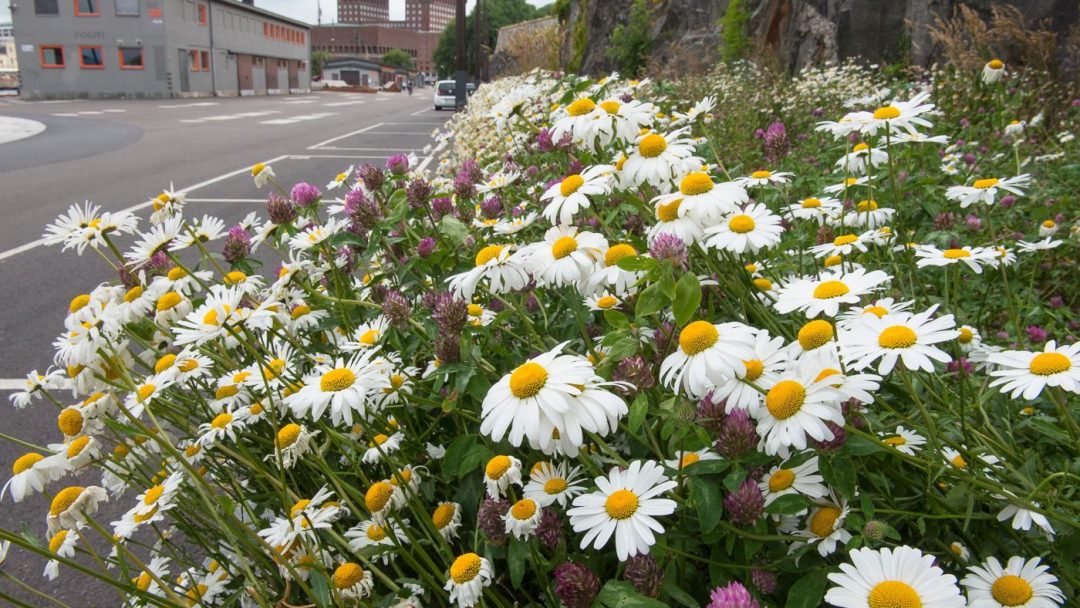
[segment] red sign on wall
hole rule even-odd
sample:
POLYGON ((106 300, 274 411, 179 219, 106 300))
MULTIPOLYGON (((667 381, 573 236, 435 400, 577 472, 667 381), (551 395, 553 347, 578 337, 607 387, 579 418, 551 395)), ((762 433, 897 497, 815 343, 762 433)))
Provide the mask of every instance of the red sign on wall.
POLYGON ((148 16, 152 18, 160 18, 162 15, 162 8, 149 8, 147 12, 148 16))

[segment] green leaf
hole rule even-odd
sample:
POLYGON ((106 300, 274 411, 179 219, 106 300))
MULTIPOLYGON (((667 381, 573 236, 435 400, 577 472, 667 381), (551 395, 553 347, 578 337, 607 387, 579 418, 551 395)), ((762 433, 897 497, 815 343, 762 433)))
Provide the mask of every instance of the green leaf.
POLYGON ((661 590, 673 599, 687 608, 700 608, 700 604, 688 593, 676 585, 672 577, 665 577, 663 584, 662 582, 661 590))
POLYGON ((855 456, 863 456, 885 451, 880 445, 862 437, 855 435, 850 435, 845 442, 842 450, 845 454, 849 454, 855 456))
POLYGON ((658 262, 652 258, 644 256, 629 256, 619 260, 616 265, 621 269, 633 272, 650 271, 658 266, 658 262))
POLYGON ((529 549, 527 543, 521 541, 516 538, 511 538, 507 557, 512 586, 516 589, 520 587, 529 557, 529 549))
POLYGON ((404 189, 398 189, 391 195, 387 206, 392 210, 386 219, 387 223, 392 224, 396 224, 405 218, 409 207, 404 189))
POLYGON ((662 292, 666 295, 669 300, 673 300, 675 297, 675 281, 673 275, 673 269, 669 261, 665 265, 659 281, 658 283, 662 292))
POLYGON ((736 491, 743 482, 747 475, 747 471, 740 467, 733 470, 724 478, 723 483, 724 487, 728 489, 731 492, 736 491))
POLYGON ((463 460, 468 452, 472 450, 478 444, 477 435, 467 434, 457 438, 447 446, 445 454, 442 460, 444 472, 451 475, 457 475, 463 460))
POLYGON ((820 471, 829 486, 833 486, 843 497, 854 498, 856 479, 856 472, 849 459, 841 455, 837 455, 829 459, 820 459, 820 471))
POLYGON ((681 469, 681 472, 689 476, 697 476, 721 474, 727 471, 732 462, 725 460, 700 460, 681 469))
POLYGON ((602 588, 593 605, 611 608, 667 608, 663 602, 640 595, 630 582, 610 580, 602 588))
POLYGON ((779 497, 767 506, 765 510, 767 513, 785 515, 792 515, 800 512, 808 507, 809 502, 804 496, 797 494, 788 494, 779 497))
POLYGON ((468 228, 459 220, 450 215, 446 215, 439 221, 439 232, 446 236, 452 242, 460 245, 465 242, 469 234, 468 228))
POLYGON ((681 327, 687 323, 695 314, 698 310, 702 297, 700 285, 696 275, 688 272, 676 282, 673 308, 676 324, 681 327))
POLYGON ((789 590, 785 608, 816 608, 820 605, 824 595, 826 582, 826 569, 813 571, 803 576, 796 581, 789 590))
POLYGON ((639 393, 630 406, 627 421, 627 427, 630 433, 635 433, 644 421, 648 410, 648 396, 644 393, 639 393))
POLYGON ((314 597, 312 599, 319 608, 327 607, 331 605, 331 601, 329 585, 329 581, 325 573, 314 569, 311 573, 309 581, 314 597))
POLYGON ((664 308, 671 300, 664 294, 658 282, 648 287, 639 294, 635 310, 636 317, 644 317, 657 312, 664 308))
POLYGON ((723 510, 721 493, 714 481, 699 477, 689 478, 690 494, 696 508, 702 533, 707 533, 714 529, 719 523, 723 510))
POLYGON ((605 321, 611 326, 616 329, 629 329, 631 325, 625 314, 616 310, 605 310, 603 314, 605 321))

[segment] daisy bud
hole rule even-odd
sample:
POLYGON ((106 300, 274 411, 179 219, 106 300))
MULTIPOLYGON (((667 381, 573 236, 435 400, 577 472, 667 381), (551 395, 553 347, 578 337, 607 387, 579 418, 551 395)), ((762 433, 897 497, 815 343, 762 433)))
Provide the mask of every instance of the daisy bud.
POLYGON ((304 182, 301 182, 294 185, 290 192, 290 199, 297 205, 304 208, 308 207, 318 202, 322 194, 318 187, 312 184, 304 182))
POLYGON ((557 547, 562 535, 562 519, 554 509, 546 508, 542 510, 540 521, 535 531, 537 537, 543 546, 550 550, 553 550, 557 547))
POLYGON ((764 498, 757 482, 749 477, 743 481, 736 491, 728 493, 724 500, 724 506, 729 515, 732 522, 738 525, 751 526, 764 514, 764 498))
POLYGON ((664 577, 662 569, 651 554, 637 554, 627 560, 623 578, 632 584, 639 593, 644 596, 654 598, 658 597, 660 588, 664 577))
POLYGON ((249 233, 240 225, 236 225, 229 229, 227 238, 223 247, 223 257, 228 263, 232 264, 248 256, 251 251, 251 239, 249 233))
POLYGON ((600 587, 599 579, 586 565, 572 562, 567 562, 558 566, 553 570, 554 584, 554 593, 566 608, 589 608, 598 594, 600 587))
POLYGON ((432 191, 431 185, 425 179, 417 177, 410 181, 406 188, 406 197, 411 208, 418 209, 424 207, 430 198, 432 191))
POLYGON ((776 573, 771 571, 759 569, 753 569, 750 574, 751 582, 761 595, 768 595, 773 593, 777 589, 778 581, 776 573))
POLYGON ((650 367, 640 355, 635 355, 621 360, 616 367, 613 374, 613 379, 617 381, 631 383, 634 387, 633 391, 642 391, 647 390, 655 385, 655 381, 650 367))
POLYGON ((410 303, 400 291, 392 290, 387 294, 382 303, 382 312, 392 326, 400 328, 408 325, 412 312, 410 303))
POLYGON ((437 244, 435 239, 431 237, 424 237, 419 242, 417 248, 417 255, 422 258, 427 258, 435 252, 437 244))
POLYGON ((710 595, 710 602, 705 608, 760 608, 760 603, 754 598, 750 594, 744 585, 737 581, 733 581, 724 587, 718 587, 713 590, 710 595))
POLYGON ((714 449, 722 455, 733 458, 747 454, 756 449, 759 439, 756 427, 746 411, 741 409, 735 409, 723 419, 721 428, 717 435, 717 440, 714 444, 714 449))
POLYGON ((369 192, 374 192, 380 189, 385 180, 385 176, 381 169, 369 164, 365 164, 359 168, 358 173, 362 181, 369 192))
POLYGON ((688 258, 688 252, 685 242, 679 237, 667 232, 662 232, 655 237, 650 244, 649 251, 650 255, 658 260, 668 260, 674 265, 676 269, 685 270, 688 258))
POLYGON ((403 176, 409 169, 409 158, 404 154, 396 154, 389 158, 386 163, 386 168, 393 176, 403 176))
POLYGON ((267 211, 271 222, 278 225, 283 225, 291 223, 296 218, 296 210, 293 204, 288 200, 281 197, 274 193, 270 193, 267 202, 267 211))
POLYGON ((887 525, 877 520, 870 520, 865 523, 862 533, 865 538, 872 541, 880 541, 884 539, 887 529, 887 525))
POLYGON ((511 501, 504 499, 494 499, 486 495, 479 507, 477 515, 477 527, 486 534, 488 540, 494 544, 501 544, 505 542, 508 536, 505 527, 503 516, 512 506, 511 501))

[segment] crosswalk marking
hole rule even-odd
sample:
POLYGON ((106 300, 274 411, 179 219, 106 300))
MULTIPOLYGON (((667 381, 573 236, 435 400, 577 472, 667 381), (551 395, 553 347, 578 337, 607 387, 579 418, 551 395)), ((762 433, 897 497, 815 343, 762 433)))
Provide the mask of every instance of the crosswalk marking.
POLYGON ((364 104, 366 102, 362 100, 355 100, 351 101, 347 101, 321 104, 325 107, 340 107, 347 106, 364 104))
POLYGON ((101 115, 107 113, 123 113, 128 110, 123 109, 105 109, 101 110, 90 110, 67 113, 53 113, 52 116, 65 117, 92 116, 101 115))
POLYGON ((268 120, 259 122, 259 124, 280 125, 294 124, 294 123, 306 121, 315 120, 337 115, 335 112, 324 112, 315 114, 299 115, 290 117, 268 120))
POLYGON ((253 118, 271 115, 281 113, 277 110, 269 110, 271 111, 248 112, 226 115, 209 116, 195 119, 182 119, 178 122, 196 124, 211 121, 226 121, 244 118, 253 118))
POLYGON ((219 102, 196 102, 192 103, 172 104, 158 105, 159 108, 169 109, 191 107, 203 107, 214 106, 219 105, 219 102))

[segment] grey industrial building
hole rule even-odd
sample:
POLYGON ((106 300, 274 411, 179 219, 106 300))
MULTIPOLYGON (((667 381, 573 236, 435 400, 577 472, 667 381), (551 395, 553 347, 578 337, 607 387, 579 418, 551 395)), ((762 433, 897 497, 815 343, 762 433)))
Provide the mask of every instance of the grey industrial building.
POLYGON ((310 87, 310 25, 261 9, 250 0, 13 0, 11 7, 24 98, 90 98, 113 97, 146 98, 306 93, 310 87))

